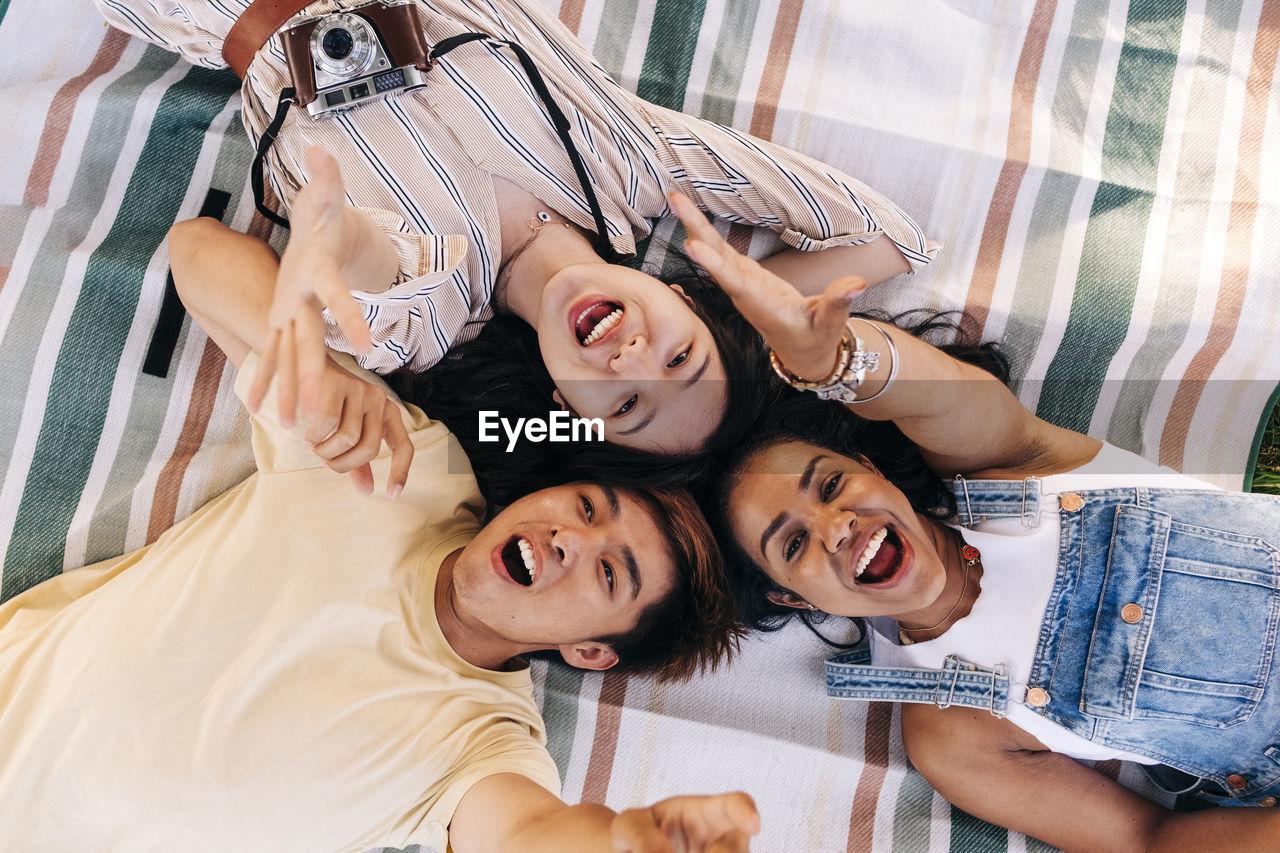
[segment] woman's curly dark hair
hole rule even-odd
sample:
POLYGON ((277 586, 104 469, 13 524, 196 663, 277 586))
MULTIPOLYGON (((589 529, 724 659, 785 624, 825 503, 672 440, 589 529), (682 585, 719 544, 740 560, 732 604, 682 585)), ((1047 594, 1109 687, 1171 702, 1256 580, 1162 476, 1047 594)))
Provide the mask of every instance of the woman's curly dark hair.
MULTIPOLYGON (((772 581, 734 539, 728 516, 728 497, 740 472, 758 452, 783 441, 797 440, 824 447, 851 458, 865 457, 903 493, 917 512, 943 520, 956 514, 955 499, 947 485, 925 462, 917 446, 891 422, 865 420, 840 403, 824 401, 809 393, 793 394, 764 414, 732 450, 719 456, 698 491, 700 502, 722 546, 741 617, 748 627, 764 631, 777 630, 796 617, 826 641, 837 646, 814 627, 829 617, 826 613, 792 608, 769 601, 768 594, 790 592, 772 581)), ((891 324, 930 343, 959 360, 972 363, 1007 383, 1010 373, 1009 362, 996 343, 975 343, 963 334, 963 315, 917 311, 895 316, 864 314, 855 315, 891 324)))

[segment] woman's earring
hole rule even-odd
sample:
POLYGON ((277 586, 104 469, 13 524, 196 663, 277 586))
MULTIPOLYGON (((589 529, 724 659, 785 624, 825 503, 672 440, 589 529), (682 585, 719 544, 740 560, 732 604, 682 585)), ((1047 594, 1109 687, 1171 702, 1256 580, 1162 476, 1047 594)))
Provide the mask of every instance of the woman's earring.
POLYGON ((807 604, 807 606, 808 610, 812 611, 816 609, 814 605, 810 604, 807 604))

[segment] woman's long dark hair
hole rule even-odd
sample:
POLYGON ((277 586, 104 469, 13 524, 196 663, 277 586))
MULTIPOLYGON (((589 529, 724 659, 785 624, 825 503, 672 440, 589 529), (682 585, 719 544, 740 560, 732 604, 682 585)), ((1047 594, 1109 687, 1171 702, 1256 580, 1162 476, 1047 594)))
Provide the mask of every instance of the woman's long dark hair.
POLYGON ((693 311, 710 328, 727 376, 726 413, 700 452, 668 456, 612 444, 592 442, 522 444, 513 452, 506 452, 507 442, 479 442, 478 411, 495 411, 512 423, 519 418, 546 418, 556 407, 551 395, 556 388, 541 359, 536 332, 519 318, 501 314, 490 320, 475 339, 455 347, 438 363, 422 373, 399 370, 385 378, 402 398, 415 404, 451 429, 469 458, 482 492, 491 505, 504 505, 534 490, 575 480, 600 478, 604 473, 614 485, 640 488, 688 484, 703 475, 711 456, 734 445, 782 391, 769 377, 767 357, 760 337, 715 282, 692 272, 670 283, 679 284, 693 301, 693 311))
MULTIPOLYGON (((778 630, 792 618, 798 618, 829 644, 840 646, 814 627, 829 617, 820 611, 801 610, 770 602, 768 594, 790 592, 772 581, 736 541, 728 519, 728 497, 741 470, 760 451, 781 441, 800 440, 855 459, 864 455, 892 484, 902 491, 917 512, 942 520, 956 513, 955 498, 943 480, 927 465, 917 446, 890 421, 871 421, 860 417, 842 404, 824 401, 809 393, 791 395, 763 415, 732 450, 719 456, 699 491, 700 501, 724 552, 741 618, 748 627, 764 631, 778 630)), ((862 314, 856 315, 889 323, 937 346, 952 357, 976 365, 1007 383, 1010 372, 1008 360, 995 343, 977 343, 964 335, 962 314, 915 312, 893 316, 862 314)))

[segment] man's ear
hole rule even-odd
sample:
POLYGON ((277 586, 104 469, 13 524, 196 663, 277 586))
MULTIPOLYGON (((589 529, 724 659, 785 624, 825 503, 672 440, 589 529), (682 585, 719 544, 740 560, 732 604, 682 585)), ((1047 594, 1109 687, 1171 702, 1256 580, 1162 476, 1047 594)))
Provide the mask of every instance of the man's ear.
POLYGON ((601 643, 588 641, 582 643, 561 645, 558 649, 566 663, 574 667, 582 669, 600 671, 606 670, 616 665, 618 661, 618 655, 608 646, 601 643))
POLYGON ((691 309, 694 305, 694 299, 684 291, 683 287, 677 284, 670 284, 669 286, 673 291, 684 299, 691 309))
POLYGON ((791 592, 782 592, 773 590, 766 593, 766 598, 772 603, 776 605, 798 609, 810 610, 814 609, 810 604, 801 597, 791 592))
POLYGON ((569 411, 570 409, 565 399, 558 388, 553 391, 552 397, 554 402, 564 411, 569 411))

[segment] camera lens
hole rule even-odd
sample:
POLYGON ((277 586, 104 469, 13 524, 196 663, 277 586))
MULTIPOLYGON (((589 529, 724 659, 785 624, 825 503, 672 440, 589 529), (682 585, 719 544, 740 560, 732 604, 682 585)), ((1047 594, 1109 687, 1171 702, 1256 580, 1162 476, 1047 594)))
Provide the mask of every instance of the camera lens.
POLYGON ((346 58, 351 52, 353 48, 353 38, 347 30, 340 27, 333 27, 324 34, 322 41, 322 48, 326 56, 334 60, 340 60, 346 58))

